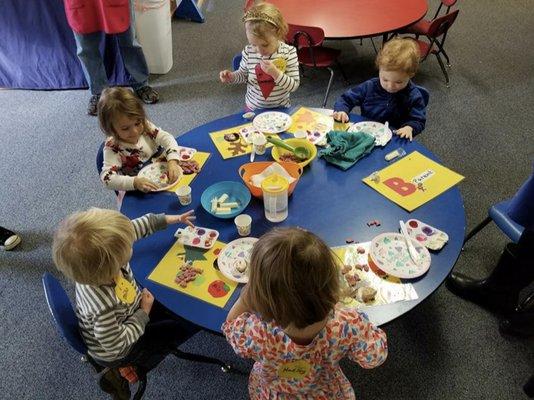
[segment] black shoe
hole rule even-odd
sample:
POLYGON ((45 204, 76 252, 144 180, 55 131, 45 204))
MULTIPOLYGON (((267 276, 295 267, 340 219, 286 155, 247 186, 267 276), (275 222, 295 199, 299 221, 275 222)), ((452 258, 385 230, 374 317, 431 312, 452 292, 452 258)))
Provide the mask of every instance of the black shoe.
POLYGON ((21 240, 20 236, 13 232, 5 228, 1 227, 0 228, 0 245, 5 251, 11 250, 17 246, 21 241, 21 240))
POLYGON ((129 400, 131 394, 129 386, 128 381, 122 377, 117 369, 113 368, 107 371, 101 378, 99 382, 99 386, 104 392, 108 393, 112 396, 113 400, 129 400))
POLYGON ((97 108, 100 97, 100 94, 95 94, 97 95, 92 95, 89 101, 88 107, 87 110, 87 114, 92 116, 96 116, 97 114, 97 108))
POLYGON ((503 334, 521 337, 530 337, 534 335, 534 311, 517 311, 507 316, 507 317, 499 322, 499 331, 503 334))
POLYGON ((135 90, 134 91, 139 98, 146 104, 153 104, 159 101, 159 93, 151 87, 147 85, 135 90))

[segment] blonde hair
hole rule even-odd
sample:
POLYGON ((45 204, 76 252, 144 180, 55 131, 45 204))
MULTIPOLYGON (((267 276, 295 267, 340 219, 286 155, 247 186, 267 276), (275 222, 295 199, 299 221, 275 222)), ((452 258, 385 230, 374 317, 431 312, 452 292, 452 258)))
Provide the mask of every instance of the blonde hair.
POLYGON ((60 223, 54 235, 52 250, 54 263, 59 270, 68 277, 81 284, 97 285, 110 284, 130 257, 133 243, 135 239, 135 233, 133 225, 129 219, 117 211, 97 208, 92 208, 86 211, 77 212, 69 216, 60 223))
POLYGON ((120 87, 104 88, 98 103, 98 117, 101 129, 106 136, 110 136, 118 140, 120 140, 113 126, 113 122, 116 121, 119 115, 124 115, 132 119, 141 119, 145 131, 147 128, 147 116, 141 101, 135 96, 131 90, 120 87))
POLYGON ((297 228, 276 228, 263 235, 255 244, 252 251, 250 266, 250 276, 248 284, 244 289, 243 302, 252 310, 259 313, 265 320, 275 320, 282 328, 292 324, 298 328, 303 328, 324 319, 339 300, 339 276, 338 267, 334 255, 327 245, 317 236, 310 232, 297 228))
POLYGON ((288 32, 288 26, 283 17, 279 9, 275 6, 269 3, 260 2, 247 10, 242 19, 244 23, 247 23, 251 33, 258 38, 265 40, 269 35, 273 35, 280 40, 284 41, 288 32))
POLYGON ((417 71, 420 60, 420 52, 417 44, 413 39, 405 38, 395 38, 385 43, 385 44, 379 52, 376 58, 376 65, 378 69, 382 69, 388 71, 401 71, 413 77, 417 71))

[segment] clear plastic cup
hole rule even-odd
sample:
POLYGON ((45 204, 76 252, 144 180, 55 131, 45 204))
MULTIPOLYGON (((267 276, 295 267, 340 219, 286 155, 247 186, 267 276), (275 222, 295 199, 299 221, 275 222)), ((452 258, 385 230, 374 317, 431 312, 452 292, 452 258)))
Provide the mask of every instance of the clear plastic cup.
POLYGON ((251 229, 252 219, 250 215, 246 214, 241 214, 236 217, 235 216, 234 222, 237 228, 238 232, 240 236, 249 236, 251 231, 251 229))
POLYGON ((254 136, 252 141, 254 148, 255 153, 259 155, 263 155, 265 153, 266 149, 267 140, 263 134, 258 134, 254 136))
POLYGON ((178 188, 175 192, 181 205, 189 205, 192 201, 192 196, 191 191, 192 193, 191 187, 187 185, 178 188))

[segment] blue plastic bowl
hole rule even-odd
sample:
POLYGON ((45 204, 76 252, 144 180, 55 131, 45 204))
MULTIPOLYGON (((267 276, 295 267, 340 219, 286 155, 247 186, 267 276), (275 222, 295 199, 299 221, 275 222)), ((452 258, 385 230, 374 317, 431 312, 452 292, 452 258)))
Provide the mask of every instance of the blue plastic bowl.
POLYGON ((247 187, 241 183, 233 181, 222 181, 212 185, 205 189, 201 196, 201 205, 208 213, 216 217, 225 219, 232 218, 240 214, 248 205, 251 199, 251 194, 247 187), (220 198, 225 193, 228 195, 228 199, 224 202, 235 202, 239 203, 239 207, 236 208, 232 208, 232 212, 227 214, 217 214, 211 211, 211 200, 215 197, 220 198))

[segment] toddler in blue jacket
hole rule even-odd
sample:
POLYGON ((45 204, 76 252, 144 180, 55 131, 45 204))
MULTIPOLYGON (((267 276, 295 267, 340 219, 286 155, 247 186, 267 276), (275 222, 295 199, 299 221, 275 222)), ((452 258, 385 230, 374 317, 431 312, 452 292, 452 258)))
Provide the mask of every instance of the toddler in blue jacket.
POLYGON ((418 68, 420 59, 418 46, 414 40, 405 38, 394 38, 386 43, 377 55, 376 65, 379 70, 379 77, 371 79, 344 93, 335 103, 333 116, 336 121, 349 122, 348 114, 356 106, 360 107, 362 116, 371 120, 384 123, 388 121, 390 126, 397 129, 396 134, 411 141, 414 136, 418 134, 424 129, 426 120, 426 103, 419 89, 411 80, 418 68))

